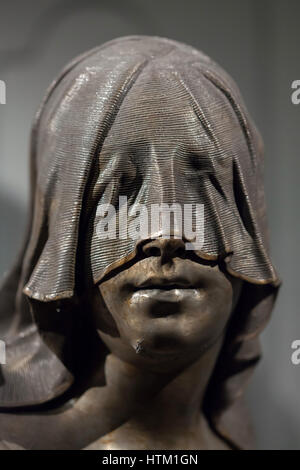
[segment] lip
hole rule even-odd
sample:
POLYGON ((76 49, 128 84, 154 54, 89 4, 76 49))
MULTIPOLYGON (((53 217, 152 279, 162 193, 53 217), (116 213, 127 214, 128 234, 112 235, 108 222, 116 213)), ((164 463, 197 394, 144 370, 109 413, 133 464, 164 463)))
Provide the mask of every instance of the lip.
MULTIPOLYGON (((170 304, 177 304, 181 302, 192 298, 196 298, 200 299, 202 295, 198 289, 192 287, 164 289, 152 287, 151 289, 147 288, 137 290, 132 294, 131 301, 133 303, 138 303, 142 301, 153 300, 170 306, 170 304)), ((159 316, 169 316, 169 312, 168 314, 159 316)))
POLYGON ((185 278, 174 277, 170 278, 160 277, 151 277, 140 283, 134 289, 138 291, 141 290, 158 290, 169 291, 177 289, 191 289, 195 287, 185 278))

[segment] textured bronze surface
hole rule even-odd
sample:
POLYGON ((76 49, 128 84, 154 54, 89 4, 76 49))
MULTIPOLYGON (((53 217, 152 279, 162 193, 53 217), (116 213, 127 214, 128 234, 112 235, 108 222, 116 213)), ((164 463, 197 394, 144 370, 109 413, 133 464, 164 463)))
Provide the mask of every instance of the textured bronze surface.
POLYGON ((252 446, 247 418, 242 403, 244 385, 260 356, 258 336, 269 318, 280 283, 269 256, 263 184, 263 148, 261 139, 249 116, 234 82, 219 66, 202 53, 184 44, 162 38, 137 36, 114 40, 75 59, 51 86, 38 113, 33 127, 31 149, 31 210, 26 240, 15 266, 5 280, 1 289, 0 337, 7 343, 7 364, 2 366, 0 378, 0 435, 5 449, 14 443, 25 448, 185 448, 246 448, 252 446), (139 202, 148 208, 155 203, 204 204, 204 244, 200 251, 184 253, 177 241, 150 238, 138 243, 133 239, 100 240, 96 235, 98 205, 108 203, 118 207, 119 195, 128 197, 129 213, 139 202), (189 395, 193 419, 185 419, 184 407, 190 411, 189 395), (169 396, 177 405, 168 410, 169 396), (158 418, 165 412, 165 422, 158 418))

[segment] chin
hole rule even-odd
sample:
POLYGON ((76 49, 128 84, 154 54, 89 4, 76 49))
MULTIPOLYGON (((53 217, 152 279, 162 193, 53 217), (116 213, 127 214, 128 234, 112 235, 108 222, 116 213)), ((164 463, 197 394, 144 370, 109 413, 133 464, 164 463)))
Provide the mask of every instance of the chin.
POLYGON ((182 305, 180 313, 176 314, 154 316, 148 313, 142 315, 130 310, 126 314, 127 321, 119 321, 118 326, 120 333, 120 338, 113 338, 108 335, 100 334, 110 351, 121 359, 154 372, 171 373, 190 364, 199 358, 221 338, 225 327, 225 320, 216 327, 216 318, 210 312, 196 311, 190 312, 182 311, 182 305))

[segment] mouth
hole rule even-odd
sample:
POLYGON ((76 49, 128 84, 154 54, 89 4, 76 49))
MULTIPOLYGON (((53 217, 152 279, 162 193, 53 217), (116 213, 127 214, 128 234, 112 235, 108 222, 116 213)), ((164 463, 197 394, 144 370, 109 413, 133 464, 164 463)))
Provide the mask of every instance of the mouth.
POLYGON ((138 284, 135 288, 136 291, 145 290, 149 291, 154 290, 168 291, 180 289, 191 289, 195 287, 186 279, 180 278, 181 279, 156 278, 150 278, 138 284))
MULTIPOLYGON (((185 278, 181 277, 174 277, 170 278, 160 277, 151 277, 135 286, 131 301, 132 302, 151 301, 158 302, 162 305, 165 305, 167 312, 169 316, 171 311, 173 313, 174 308, 171 309, 171 305, 178 304, 178 305, 182 302, 192 298, 198 298, 200 294, 198 289, 185 278)), ((167 316, 165 314, 159 316, 167 316)), ((158 314, 154 315, 158 316, 158 314)))

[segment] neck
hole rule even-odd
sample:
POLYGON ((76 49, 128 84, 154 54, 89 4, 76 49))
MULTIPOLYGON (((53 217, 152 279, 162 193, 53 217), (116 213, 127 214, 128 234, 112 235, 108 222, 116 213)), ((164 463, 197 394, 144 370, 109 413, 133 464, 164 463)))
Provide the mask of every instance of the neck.
POLYGON ((137 367, 130 365, 111 355, 107 357, 106 368, 106 380, 111 396, 117 394, 120 400, 118 407, 122 416, 128 415, 126 422, 131 422, 129 427, 121 423, 119 429, 124 428, 124 435, 134 434, 139 435, 146 434, 148 443, 161 438, 158 436, 167 436, 174 442, 178 442, 179 447, 183 436, 188 436, 191 443, 191 435, 195 436, 196 444, 206 446, 205 442, 211 437, 211 432, 201 411, 204 395, 222 343, 221 338, 214 346, 207 351, 196 361, 174 377, 168 377, 139 370, 137 367))
POLYGON ((216 359, 210 350, 199 359, 175 377, 155 395, 152 400, 146 403, 141 414, 143 419, 147 419, 150 426, 152 422, 161 429, 169 429, 172 422, 172 428, 192 427, 197 426, 201 412, 202 404, 206 388, 216 359))

